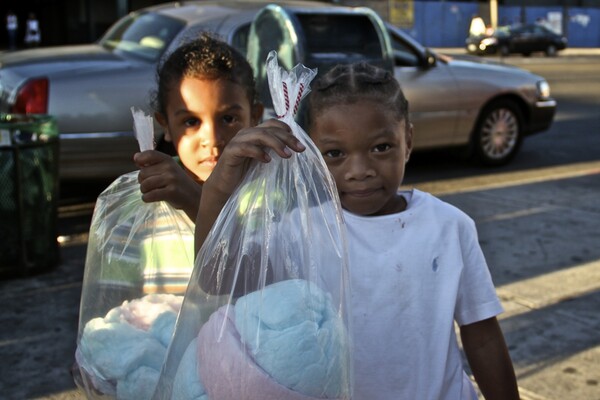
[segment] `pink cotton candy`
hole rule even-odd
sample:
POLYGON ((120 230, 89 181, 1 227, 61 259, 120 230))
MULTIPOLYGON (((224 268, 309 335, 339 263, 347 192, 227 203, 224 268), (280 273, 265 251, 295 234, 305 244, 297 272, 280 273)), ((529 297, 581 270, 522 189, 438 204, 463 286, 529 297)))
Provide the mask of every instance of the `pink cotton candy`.
POLYGON ((142 298, 129 301, 124 301, 122 305, 113 309, 106 315, 105 320, 112 322, 125 322, 146 332, 159 315, 167 311, 173 312, 178 315, 182 303, 183 297, 170 294, 150 294, 142 298))
MULTIPOLYGON (((210 399, 229 400, 318 400, 319 398, 311 397, 292 391, 278 383, 255 363, 244 347, 232 320, 227 317, 224 306, 213 314, 200 330, 198 337, 198 371, 210 399)), ((229 314, 234 312, 230 305, 229 314)))

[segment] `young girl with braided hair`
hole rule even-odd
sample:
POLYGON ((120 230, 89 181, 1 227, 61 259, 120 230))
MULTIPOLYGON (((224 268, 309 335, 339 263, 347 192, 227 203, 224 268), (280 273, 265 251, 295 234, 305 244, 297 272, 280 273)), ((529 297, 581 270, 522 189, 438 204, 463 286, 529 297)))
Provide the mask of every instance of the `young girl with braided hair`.
MULTIPOLYGON (((319 149, 335 181, 343 209, 348 239, 354 370, 354 400, 477 400, 477 393, 464 370, 454 325, 458 324, 465 354, 478 386, 486 399, 510 400, 520 398, 513 367, 496 315, 502 312, 478 239, 474 221, 455 207, 419 190, 399 190, 412 147, 413 128, 409 118, 408 103, 399 84, 390 73, 366 63, 336 66, 312 84, 308 107, 308 133, 319 149)), ((213 173, 206 183, 198 217, 196 243, 199 248, 223 205, 243 175, 245 163, 249 157, 268 163, 266 148, 273 148, 282 158, 302 149, 282 125, 272 125, 269 131, 259 128, 241 131, 226 147, 213 173)))

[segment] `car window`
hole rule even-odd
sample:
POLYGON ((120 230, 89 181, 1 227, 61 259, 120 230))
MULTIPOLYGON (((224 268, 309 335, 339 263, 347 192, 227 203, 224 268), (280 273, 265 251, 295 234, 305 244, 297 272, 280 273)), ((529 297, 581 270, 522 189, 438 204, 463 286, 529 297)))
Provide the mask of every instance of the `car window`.
POLYGON ((417 54, 414 49, 405 42, 402 38, 397 35, 392 31, 389 31, 391 39, 395 63, 396 66, 419 66, 419 58, 417 54))
POLYGON ((523 35, 530 35, 534 33, 534 27, 530 26, 527 26, 523 28, 520 33, 523 35))
POLYGON ((515 31, 509 26, 500 26, 495 30, 494 35, 498 37, 505 37, 510 35, 510 34, 515 31))
POLYGON ((151 61, 157 61, 173 39, 184 26, 183 22, 172 18, 152 13, 147 13, 139 14, 133 13, 116 23, 100 40, 100 44, 106 48, 119 53, 131 55, 151 61))
POLYGON ((231 45, 242 54, 246 56, 247 52, 248 36, 249 36, 250 28, 251 24, 249 23, 239 27, 232 36, 232 41, 231 45))
POLYGON ((366 15, 328 14, 307 14, 297 13, 297 18, 305 34, 306 50, 309 60, 317 64, 334 64, 338 62, 366 61, 379 62, 382 58, 382 50, 379 37, 373 24, 366 15))

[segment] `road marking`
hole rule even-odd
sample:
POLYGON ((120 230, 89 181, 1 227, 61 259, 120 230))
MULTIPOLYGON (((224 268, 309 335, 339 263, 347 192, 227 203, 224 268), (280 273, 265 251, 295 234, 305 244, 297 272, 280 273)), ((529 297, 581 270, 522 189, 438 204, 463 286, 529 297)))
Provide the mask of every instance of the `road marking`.
POLYGON ((497 287, 498 295, 507 306, 506 312, 499 317, 503 318, 512 317, 534 310, 557 304, 563 301, 583 296, 600 290, 600 259, 530 278, 497 287), (509 302, 517 306, 511 306, 509 302))
POLYGON ((476 223, 481 223, 494 222, 511 219, 529 216, 537 214, 549 212, 557 210, 562 207, 552 206, 541 206, 539 207, 534 207, 507 213, 502 213, 493 215, 485 218, 477 219, 476 223))
POLYGON ((25 337, 21 337, 17 339, 13 339, 5 340, 0 341, 0 347, 11 346, 17 344, 46 340, 51 337, 57 335, 53 333, 43 333, 43 334, 27 336, 25 337))
MULTIPOLYGON (((553 167, 538 168, 529 170, 484 175, 480 176, 417 183, 412 186, 437 196, 471 192, 537 183, 578 177, 590 175, 600 174, 600 161, 592 161, 553 167)), ((406 185, 401 188, 408 188, 406 185)))

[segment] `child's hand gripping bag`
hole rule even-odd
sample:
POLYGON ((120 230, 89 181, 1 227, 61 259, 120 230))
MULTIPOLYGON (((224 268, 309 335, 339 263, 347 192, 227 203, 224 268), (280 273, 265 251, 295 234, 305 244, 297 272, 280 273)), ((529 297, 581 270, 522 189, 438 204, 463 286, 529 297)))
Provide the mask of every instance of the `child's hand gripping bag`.
POLYGON ((347 311, 348 287, 346 246, 341 208, 334 183, 319 151, 293 118, 299 103, 309 90, 309 83, 317 72, 299 65, 288 73, 278 66, 276 53, 272 52, 266 60, 271 93, 278 118, 287 123, 306 147, 305 151, 284 160, 271 151, 272 160, 268 163, 253 162, 242 182, 227 202, 199 252, 155 394, 153 399, 202 400, 302 400, 351 398, 351 380, 350 341, 347 311))
MULTIPOLYGON (((74 373, 75 381, 89 398, 143 400, 151 397, 163 363, 194 263, 193 241, 194 225, 184 213, 165 202, 143 203, 137 177, 139 170, 120 176, 100 194, 96 203, 90 227, 80 307, 79 325, 74 373)), ((153 136, 152 119, 133 109, 135 131, 142 151, 152 148, 153 136)))

